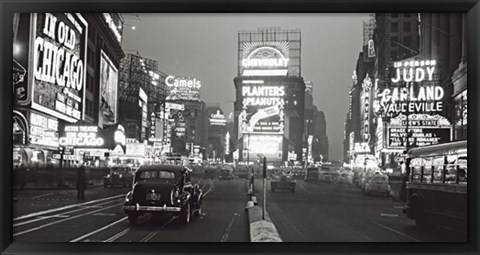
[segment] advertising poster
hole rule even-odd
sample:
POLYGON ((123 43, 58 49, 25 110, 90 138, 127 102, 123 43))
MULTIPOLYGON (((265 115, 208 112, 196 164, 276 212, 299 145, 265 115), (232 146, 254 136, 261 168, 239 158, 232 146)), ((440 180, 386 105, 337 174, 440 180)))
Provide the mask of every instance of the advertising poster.
POLYGON ((241 130, 243 134, 249 133, 262 134, 284 134, 284 108, 285 86, 277 86, 257 85, 253 86, 249 85, 244 85, 242 89, 242 100, 243 110, 240 115, 241 130))
POLYGON ((79 14, 63 13, 39 13, 33 15, 34 25, 35 28, 34 37, 30 46, 34 56, 32 71, 33 76, 32 87, 32 108, 53 116, 67 121, 73 123, 83 119, 84 107, 86 67, 86 46, 88 27, 87 23, 83 17, 79 14))
POLYGON ((100 96, 99 100, 100 104, 99 109, 99 126, 102 127, 105 125, 111 125, 117 123, 117 99, 118 77, 118 71, 106 54, 101 50, 100 73, 100 96))
POLYGON ((249 148, 249 154, 250 159, 257 159, 260 155, 267 157, 268 162, 275 161, 282 161, 282 148, 283 136, 279 135, 247 135, 244 141, 244 148, 249 148))
POLYGON ((167 100, 183 100, 200 101, 200 94, 201 82, 198 78, 186 77, 178 77, 170 75, 165 78, 165 83, 169 91, 168 93, 167 100))

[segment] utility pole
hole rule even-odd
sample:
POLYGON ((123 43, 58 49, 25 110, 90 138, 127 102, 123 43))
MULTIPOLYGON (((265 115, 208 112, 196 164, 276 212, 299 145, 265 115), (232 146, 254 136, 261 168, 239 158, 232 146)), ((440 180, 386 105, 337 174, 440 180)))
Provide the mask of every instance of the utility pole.
POLYGON ((267 165, 266 161, 267 159, 264 155, 263 158, 263 206, 262 219, 265 220, 266 208, 266 185, 267 169, 267 165))

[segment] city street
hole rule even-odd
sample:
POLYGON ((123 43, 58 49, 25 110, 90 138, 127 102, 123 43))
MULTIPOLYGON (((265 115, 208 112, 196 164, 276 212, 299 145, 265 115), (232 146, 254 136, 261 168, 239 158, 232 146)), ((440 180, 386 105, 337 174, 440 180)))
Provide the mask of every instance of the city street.
MULTIPOLYGON (((221 180, 201 179, 197 181, 205 193, 205 197, 202 209, 202 215, 193 219, 187 227, 176 222, 174 218, 168 215, 161 217, 151 217, 147 215, 141 218, 140 224, 134 227, 130 227, 126 216, 121 209, 127 189, 112 189, 96 188, 87 191, 86 195, 96 199, 79 204, 72 198, 73 204, 50 208, 50 212, 40 214, 32 212, 25 216, 16 213, 14 220, 14 242, 21 242, 172 242, 248 242, 248 230, 247 221, 244 209, 247 200, 246 191, 246 180, 221 180), (98 198, 102 192, 104 197, 98 198)), ((25 203, 17 203, 14 209, 15 213, 25 211, 24 207, 30 207, 25 203)), ((57 193, 49 197, 61 197, 62 191, 52 191, 45 194, 57 193)), ((29 200, 26 196, 19 195, 20 200, 29 200)), ((37 203, 34 198, 30 198, 33 204, 37 203)), ((23 190, 20 194, 29 192, 23 190)))
MULTIPOLYGON (((382 196, 368 196, 357 187, 345 184, 323 183, 307 183, 301 180, 296 183, 296 190, 294 194, 289 191, 281 191, 271 192, 269 183, 267 180, 267 210, 283 241, 288 242, 462 242, 466 241, 466 234, 446 229, 439 229, 423 232, 416 228, 414 221, 407 218, 402 212, 404 203, 396 202, 382 196)), ((262 179, 256 179, 255 184, 256 195, 261 206, 262 204, 262 179)))

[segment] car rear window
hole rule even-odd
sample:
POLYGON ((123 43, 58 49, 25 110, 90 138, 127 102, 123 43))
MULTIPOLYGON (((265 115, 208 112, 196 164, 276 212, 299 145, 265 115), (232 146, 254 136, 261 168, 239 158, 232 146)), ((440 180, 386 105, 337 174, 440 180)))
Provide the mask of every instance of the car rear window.
POLYGON ((147 170, 141 172, 140 177, 142 179, 175 179, 175 173, 171 171, 165 170, 147 170))

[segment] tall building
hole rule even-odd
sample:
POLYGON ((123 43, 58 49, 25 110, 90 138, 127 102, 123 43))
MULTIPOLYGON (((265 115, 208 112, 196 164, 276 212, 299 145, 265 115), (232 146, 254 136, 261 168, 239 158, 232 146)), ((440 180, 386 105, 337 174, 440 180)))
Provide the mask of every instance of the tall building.
POLYGON ((162 89, 162 84, 154 84, 159 81, 158 61, 142 57, 138 54, 133 54, 129 53, 126 57, 122 59, 120 67, 119 83, 120 123, 125 127, 125 131, 128 138, 135 139, 140 142, 147 141, 150 136, 150 114, 154 108, 152 103, 158 102, 162 97, 160 96, 166 94, 164 86, 162 89))
POLYGON ((328 159, 328 150, 329 146, 328 141, 328 137, 326 134, 326 128, 327 126, 324 113, 323 111, 319 111, 317 107, 313 102, 313 83, 309 81, 305 81, 306 88, 305 93, 305 121, 304 150, 305 152, 303 156, 306 159, 310 162, 327 161, 328 159))
POLYGON ((208 140, 207 159, 214 161, 223 161, 229 152, 226 152, 226 145, 227 141, 226 136, 227 134, 226 119, 222 110, 218 105, 207 107, 206 111, 209 118, 208 131, 208 140))
POLYGON ((236 92, 236 100, 234 104, 234 135, 237 139, 236 152, 240 161, 246 161, 251 158, 256 159, 260 155, 266 156, 269 162, 280 163, 287 160, 289 152, 296 152, 297 160, 301 160, 304 134, 304 106, 305 84, 301 74, 301 30, 283 30, 279 28, 259 28, 258 30, 248 31, 242 31, 238 33, 238 73, 234 80, 236 92))

